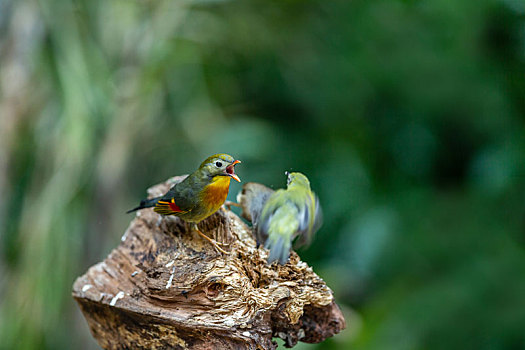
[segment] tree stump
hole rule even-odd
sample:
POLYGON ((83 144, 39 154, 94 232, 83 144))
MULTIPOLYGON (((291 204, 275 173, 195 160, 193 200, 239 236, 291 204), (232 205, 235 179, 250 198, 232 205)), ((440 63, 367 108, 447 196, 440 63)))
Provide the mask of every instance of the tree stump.
MULTIPOLYGON (((161 217, 150 208, 138 212, 123 236, 120 244, 104 261, 93 266, 74 282, 73 294, 88 322, 91 332, 103 349, 276 349, 276 344, 271 337, 283 338, 287 347, 292 347, 299 341, 314 343, 320 342, 345 328, 345 321, 339 307, 335 304, 332 292, 320 277, 292 251, 290 262, 283 266, 266 264, 267 251, 257 248, 250 228, 233 212, 222 209, 199 224, 200 230, 217 241, 229 244, 226 248, 231 253, 226 256, 215 251, 212 245, 190 230, 190 225, 175 217, 161 217)), ((150 197, 162 195, 175 183, 182 180, 183 176, 173 178, 148 190, 150 197)))

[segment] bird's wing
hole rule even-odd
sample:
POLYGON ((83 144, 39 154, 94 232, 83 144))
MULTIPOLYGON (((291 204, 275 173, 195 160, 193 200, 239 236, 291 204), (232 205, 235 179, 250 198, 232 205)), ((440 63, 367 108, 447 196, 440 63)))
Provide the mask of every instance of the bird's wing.
POLYGON ((190 212, 194 206, 188 198, 192 198, 193 193, 187 193, 191 192, 191 188, 184 186, 177 186, 182 183, 178 183, 173 186, 167 193, 158 200, 155 206, 154 211, 160 214, 165 215, 171 215, 184 214, 190 212))
POLYGON ((263 209, 264 205, 268 199, 275 191, 259 183, 250 182, 245 184, 244 184, 242 189, 237 196, 237 202, 241 205, 242 211, 241 215, 246 219, 252 222, 253 226, 257 226, 258 220, 260 216, 263 209))
POLYGON ((282 189, 278 189, 268 196, 264 202, 261 206, 261 210, 257 214, 257 224, 253 227, 256 234, 257 242, 260 244, 264 244, 267 240, 271 230, 276 227, 275 225, 271 226, 275 221, 274 217, 279 208, 280 208, 287 204, 287 195, 286 190, 282 189))
POLYGON ((310 192, 307 198, 303 198, 304 202, 297 204, 300 209, 299 216, 299 228, 296 235, 297 239, 294 245, 296 248, 310 244, 314 234, 322 224, 323 216, 319 201, 316 195, 310 192))

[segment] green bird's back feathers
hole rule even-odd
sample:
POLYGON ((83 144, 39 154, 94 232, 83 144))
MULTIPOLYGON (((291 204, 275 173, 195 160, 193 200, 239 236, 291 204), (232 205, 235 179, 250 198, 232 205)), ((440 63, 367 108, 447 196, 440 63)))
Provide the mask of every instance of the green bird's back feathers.
POLYGON ((272 208, 278 208, 272 213, 263 213, 263 224, 259 226, 259 235, 267 236, 264 247, 270 251, 268 259, 270 263, 278 259, 281 264, 285 264, 288 259, 292 241, 299 229, 301 218, 300 208, 293 202, 286 200, 286 191, 282 190, 278 190, 275 196, 271 198, 268 202, 267 210, 272 210, 272 208), (283 198, 285 200, 280 204, 272 203, 271 199, 283 198))

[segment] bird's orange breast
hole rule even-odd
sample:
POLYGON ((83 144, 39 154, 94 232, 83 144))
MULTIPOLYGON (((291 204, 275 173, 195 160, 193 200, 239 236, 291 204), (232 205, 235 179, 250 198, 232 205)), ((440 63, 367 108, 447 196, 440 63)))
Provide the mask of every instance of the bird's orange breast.
POLYGON ((204 189, 202 196, 202 202, 207 206, 209 210, 214 212, 220 208, 225 201, 227 197, 231 178, 228 176, 216 176, 211 183, 207 185, 204 189))

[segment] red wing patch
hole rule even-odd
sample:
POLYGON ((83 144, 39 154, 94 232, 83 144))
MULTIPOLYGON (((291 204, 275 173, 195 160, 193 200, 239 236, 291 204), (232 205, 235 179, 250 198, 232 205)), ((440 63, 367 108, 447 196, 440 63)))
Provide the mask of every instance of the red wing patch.
POLYGON ((182 214, 187 212, 189 211, 184 211, 177 205, 176 204, 174 199, 171 199, 171 202, 159 200, 156 205, 154 209, 154 211, 162 215, 171 215, 182 214))

